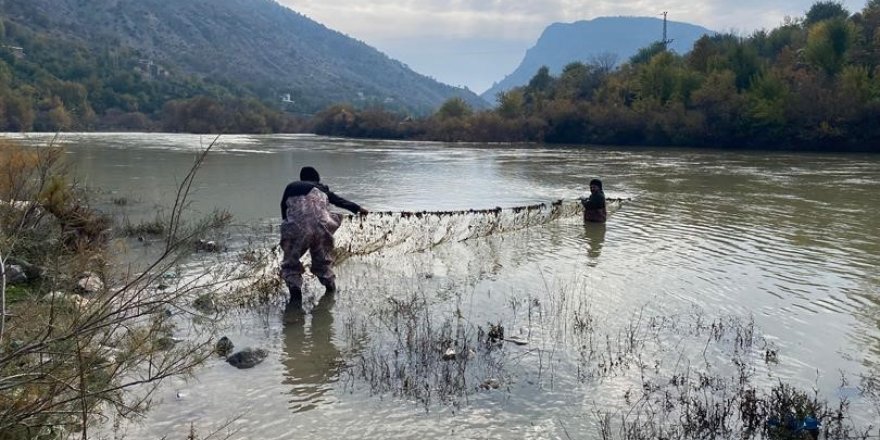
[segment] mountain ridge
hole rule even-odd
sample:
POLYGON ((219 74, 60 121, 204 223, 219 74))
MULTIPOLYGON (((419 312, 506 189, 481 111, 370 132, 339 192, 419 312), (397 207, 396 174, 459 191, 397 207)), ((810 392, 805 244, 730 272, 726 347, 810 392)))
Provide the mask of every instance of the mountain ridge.
POLYGON ((470 91, 446 85, 414 71, 363 42, 342 34, 272 0, 5 0, 3 15, 15 22, 36 29, 48 30, 54 36, 79 40, 99 50, 116 44, 133 48, 161 65, 204 78, 246 84, 264 98, 289 94, 298 111, 313 112, 335 103, 383 104, 393 108, 424 113, 437 107, 451 97, 461 97, 476 107, 483 107, 482 100, 470 91))

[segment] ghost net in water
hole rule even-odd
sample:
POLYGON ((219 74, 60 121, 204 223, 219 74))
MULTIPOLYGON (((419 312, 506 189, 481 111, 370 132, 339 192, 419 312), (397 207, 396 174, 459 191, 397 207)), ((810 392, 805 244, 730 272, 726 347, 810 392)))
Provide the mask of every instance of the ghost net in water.
MULTIPOLYGON (((546 224, 559 219, 580 216, 584 210, 579 200, 559 200, 554 202, 515 207, 478 210, 415 212, 373 212, 365 216, 347 215, 335 236, 337 259, 343 259, 350 256, 370 254, 391 249, 404 253, 428 250, 443 243, 462 241, 546 224)), ((624 199, 606 199, 609 213, 614 211, 623 203, 624 199)))
MULTIPOLYGON (((469 240, 507 232, 519 231, 561 220, 579 221, 584 209, 579 200, 560 200, 556 202, 514 207, 477 210, 419 212, 372 212, 366 216, 346 215, 335 235, 335 259, 338 264, 349 257, 375 254, 405 254, 426 251, 445 243, 461 243, 469 240)), ((231 288, 225 299, 239 305, 254 304, 270 300, 281 287, 278 271, 281 256, 278 246, 272 246, 278 235, 272 233, 259 235, 265 242, 247 244, 249 248, 237 253, 239 259, 260 267, 250 281, 231 288)), ((609 214, 617 210, 627 199, 607 199, 607 209, 609 214)), ((304 256, 304 264, 310 265, 309 256, 304 256)), ((240 237, 253 237, 248 233, 242 232, 240 237)))

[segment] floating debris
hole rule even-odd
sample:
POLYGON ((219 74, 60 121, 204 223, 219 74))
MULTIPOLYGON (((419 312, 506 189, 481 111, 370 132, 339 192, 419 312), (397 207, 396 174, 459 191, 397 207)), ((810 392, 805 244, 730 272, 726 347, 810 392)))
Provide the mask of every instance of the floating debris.
POLYGON ((822 425, 820 421, 812 416, 807 416, 803 418, 799 418, 791 413, 782 420, 775 416, 771 416, 767 422, 768 429, 779 437, 790 438, 804 438, 803 433, 813 438, 817 438, 822 425))
POLYGON ((487 335, 488 337, 488 342, 492 343, 496 343, 504 339, 504 327, 500 323, 496 324, 489 323, 489 330, 487 335))

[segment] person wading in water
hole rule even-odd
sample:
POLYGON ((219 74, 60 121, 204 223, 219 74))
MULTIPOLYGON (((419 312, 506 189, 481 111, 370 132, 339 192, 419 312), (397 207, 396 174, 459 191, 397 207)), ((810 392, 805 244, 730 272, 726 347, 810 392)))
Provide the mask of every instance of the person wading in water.
POLYGON ((299 259, 309 250, 311 256, 311 271, 326 289, 325 295, 331 295, 336 291, 335 276, 332 270, 334 242, 333 234, 340 227, 341 215, 329 211, 329 203, 357 214, 365 215, 369 212, 357 204, 342 198, 330 191, 328 187, 320 182, 320 175, 313 167, 303 167, 300 172, 300 180, 288 184, 284 191, 281 202, 282 221, 280 246, 283 252, 281 267, 281 275, 290 291, 290 302, 288 307, 302 307, 302 275, 305 269, 299 259))
POLYGON ((603 223, 607 221, 606 199, 602 187, 602 182, 598 179, 594 179, 590 181, 590 196, 587 198, 582 198, 581 203, 584 208, 584 222, 603 223))

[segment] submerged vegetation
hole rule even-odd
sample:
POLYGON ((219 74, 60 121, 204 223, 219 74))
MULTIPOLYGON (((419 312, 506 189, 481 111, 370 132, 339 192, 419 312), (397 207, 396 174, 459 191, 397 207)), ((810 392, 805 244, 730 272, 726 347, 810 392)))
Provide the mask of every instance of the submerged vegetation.
MULTIPOLYGON (((393 252, 355 255, 345 269, 374 272, 347 273, 345 295, 332 302, 338 327, 327 321, 328 310, 313 311, 310 331, 293 331, 291 338, 307 338, 302 342, 288 342, 287 358, 282 356, 291 377, 308 376, 314 364, 321 365, 322 380, 338 384, 340 394, 405 403, 431 413, 491 414, 495 404, 510 401, 497 423, 522 415, 539 419, 548 415, 535 407, 550 405, 560 414, 557 427, 560 438, 644 439, 689 438, 802 439, 815 435, 830 439, 871 439, 879 434, 875 416, 880 412, 876 377, 841 375, 840 384, 819 388, 819 377, 791 377, 793 355, 780 348, 775 337, 765 337, 752 317, 711 313, 696 306, 671 314, 647 310, 650 305, 634 311, 608 310, 595 303, 595 292, 579 282, 569 285, 563 280, 545 280, 543 291, 477 291, 478 280, 500 277, 501 266, 516 272, 521 265, 498 256, 491 243, 503 240, 511 254, 534 238, 526 231, 512 231, 501 237, 446 243, 440 247, 403 256, 393 252), (449 269, 436 278, 430 271, 438 266, 449 269), (836 395, 833 388, 854 389, 849 395, 836 395)), ((267 273, 254 287, 264 302, 272 302, 279 288, 265 288, 274 277, 267 273)), ((474 220, 461 214, 454 219, 462 225, 474 220)), ((267 308, 263 320, 278 314, 277 308, 267 308)), ((398 222, 397 227, 408 229, 409 222, 398 222)), ((327 306, 322 298, 315 309, 327 306)))
MULTIPOLYGON (((804 389, 776 375, 786 356, 774 343, 763 336, 753 320, 734 316, 712 316, 698 308, 677 315, 652 315, 641 309, 628 316, 600 316, 593 311, 589 292, 557 286, 535 296, 515 297, 491 312, 501 320, 485 322, 486 311, 472 309, 474 299, 459 291, 442 294, 415 280, 407 291, 398 290, 345 318, 343 346, 348 345, 340 380, 347 392, 363 387, 371 394, 390 396, 420 405, 428 412, 447 407, 481 406, 488 394, 503 393, 515 397, 528 407, 535 394, 583 387, 592 402, 564 409, 566 414, 583 410, 577 421, 559 419, 561 425, 577 423, 579 435, 607 439, 709 438, 792 439, 817 435, 831 439, 868 439, 876 436, 880 427, 862 411, 852 412, 849 398, 826 400, 818 389, 804 389)), ((880 411, 875 380, 864 376, 858 386, 858 395, 873 405, 870 414, 880 411)))
POLYGON ((687 54, 671 53, 662 42, 650 45, 617 69, 607 63, 571 63, 556 77, 546 67, 539 70, 527 85, 499 94, 496 109, 475 112, 461 99, 448 100, 431 118, 414 120, 378 109, 359 110, 346 106, 331 107, 317 117, 317 134, 383 138, 505 142, 516 141, 587 144, 745 147, 880 151, 880 1, 870 0, 861 12, 851 14, 836 2, 817 2, 802 20, 788 20, 773 31, 760 30, 745 38, 727 33, 702 37, 687 54))

